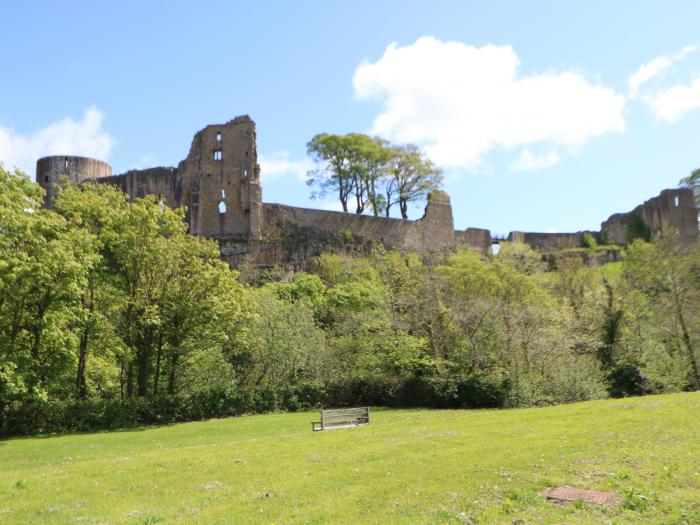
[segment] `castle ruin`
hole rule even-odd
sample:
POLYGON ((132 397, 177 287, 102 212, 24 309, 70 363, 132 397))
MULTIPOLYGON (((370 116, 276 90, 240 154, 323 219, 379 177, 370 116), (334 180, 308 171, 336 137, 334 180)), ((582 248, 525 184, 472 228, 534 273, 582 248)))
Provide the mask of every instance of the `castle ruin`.
MULTIPOLYGON (((175 167, 159 167, 113 175, 110 165, 100 160, 73 156, 52 156, 37 160, 36 181, 46 190, 46 205, 51 207, 59 180, 66 176, 74 183, 93 181, 115 185, 133 199, 153 194, 170 207, 185 207, 190 233, 217 240, 224 260, 233 266, 239 266, 247 257, 258 266, 270 266, 279 263, 296 268, 302 267, 312 258, 329 249, 355 249, 380 243, 388 248, 406 252, 444 252, 466 245, 482 253, 489 253, 494 241, 489 230, 476 228, 455 231, 449 195, 439 190, 429 194, 424 216, 416 221, 295 207, 263 202, 259 166, 257 160, 255 123, 247 116, 239 116, 224 124, 207 126, 195 134, 188 156, 175 167)), ((697 210, 691 189, 667 189, 629 213, 613 215, 601 225, 601 232, 543 233, 511 232, 507 240, 525 243, 543 252, 583 246, 583 235, 588 233, 618 244, 625 244, 631 216, 641 218, 653 234, 675 230, 681 242, 689 246, 698 239, 697 210)))

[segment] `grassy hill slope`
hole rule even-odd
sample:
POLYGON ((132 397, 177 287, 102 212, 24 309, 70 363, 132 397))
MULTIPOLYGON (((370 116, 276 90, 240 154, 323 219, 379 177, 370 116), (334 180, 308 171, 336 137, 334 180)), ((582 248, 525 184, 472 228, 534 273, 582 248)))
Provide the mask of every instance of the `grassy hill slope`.
POLYGON ((700 393, 581 403, 548 408, 489 411, 443 410, 374 410, 371 426, 312 434, 309 423, 318 413, 273 414, 118 432, 72 435, 0 441, 0 523, 125 523, 129 524, 190 523, 626 523, 700 524, 700 393), (581 504, 555 505, 539 496, 545 487, 562 484, 616 491, 622 503, 617 509, 603 509, 581 504))

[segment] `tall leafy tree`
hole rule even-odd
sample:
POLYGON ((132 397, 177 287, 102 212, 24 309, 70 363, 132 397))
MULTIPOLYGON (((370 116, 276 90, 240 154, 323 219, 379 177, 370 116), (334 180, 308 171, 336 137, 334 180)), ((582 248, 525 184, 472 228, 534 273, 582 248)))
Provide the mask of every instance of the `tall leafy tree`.
POLYGON ((659 338, 670 353, 680 354, 686 364, 688 386, 696 390, 700 390, 700 360, 697 347, 700 336, 700 266, 698 262, 698 247, 692 250, 688 250, 681 247, 674 236, 667 236, 654 243, 647 243, 637 240, 628 248, 624 264, 624 276, 627 283, 631 288, 642 293, 650 310, 648 317, 652 330, 647 332, 650 336, 659 338))
POLYGON ((0 167, 0 420, 7 403, 17 399, 46 398, 52 391, 60 394, 69 388, 66 380, 75 357, 77 339, 70 328, 80 320, 81 312, 80 297, 86 283, 87 268, 94 264, 95 256, 91 236, 86 232, 74 229, 58 214, 40 207, 44 192, 19 171, 9 172, 0 167))
POLYGON ((385 213, 388 217, 393 206, 398 205, 402 218, 408 219, 408 204, 424 199, 430 192, 439 188, 443 178, 442 171, 417 147, 413 145, 390 146, 390 156, 387 168, 387 177, 384 185, 385 197, 385 213))
POLYGON ((319 167, 311 172, 307 184, 317 188, 311 196, 322 198, 331 193, 336 193, 344 211, 348 212, 348 202, 356 186, 356 152, 345 137, 326 133, 315 135, 307 145, 308 152, 317 163, 319 167))
POLYGON ((348 212, 348 203, 354 199, 356 213, 360 214, 369 209, 375 217, 384 214, 388 217, 393 207, 398 206, 402 217, 407 218, 410 203, 424 199, 430 191, 439 188, 442 181, 442 172, 415 145, 393 146, 384 139, 353 133, 341 136, 322 133, 314 137, 307 146, 309 153, 319 166, 309 173, 308 184, 316 188, 311 197, 322 197, 333 192, 337 195, 344 211, 348 212))

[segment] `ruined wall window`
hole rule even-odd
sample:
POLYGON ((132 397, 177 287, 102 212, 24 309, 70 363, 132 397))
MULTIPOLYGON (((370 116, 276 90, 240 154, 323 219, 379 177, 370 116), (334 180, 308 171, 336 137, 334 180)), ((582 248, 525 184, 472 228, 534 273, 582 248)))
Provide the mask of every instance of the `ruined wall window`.
POLYGON ((675 207, 679 207, 680 205, 680 203, 679 196, 675 196, 674 199, 674 203, 675 207))
POLYGON ((44 177, 45 182, 48 183, 49 181, 49 177, 48 175, 44 177))
POLYGON ((64 168, 68 168, 68 159, 64 159, 64 168))
POLYGON ((493 255, 497 255, 499 253, 500 249, 500 244, 498 243, 492 243, 491 248, 491 249, 493 255))
POLYGON ((217 132, 216 136, 216 140, 217 142, 221 142, 222 138, 222 136, 221 132, 217 132))
POLYGON ((227 207, 225 201, 224 202, 225 196, 225 190, 222 188, 220 191, 220 200, 218 204, 218 210, 220 214, 225 214, 227 210, 227 207))
POLYGON ((222 150, 214 150, 214 160, 218 160, 218 161, 222 160, 222 150))

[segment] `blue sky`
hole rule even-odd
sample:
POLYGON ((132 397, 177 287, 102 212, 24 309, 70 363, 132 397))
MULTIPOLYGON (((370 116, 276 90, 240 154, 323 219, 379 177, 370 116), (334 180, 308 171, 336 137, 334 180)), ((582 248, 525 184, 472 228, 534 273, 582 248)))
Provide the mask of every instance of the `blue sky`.
POLYGON ((457 228, 484 227, 501 234, 513 230, 533 231, 594 229, 613 212, 627 211, 700 166, 700 63, 699 2, 684 2, 380 2, 375 0, 346 2, 23 2, 0 1, 0 63, 6 73, 0 87, 0 160, 33 173, 35 159, 46 154, 80 154, 105 158, 117 174, 127 169, 176 164, 186 156, 193 134, 206 125, 247 113, 257 122, 265 201, 332 209, 334 203, 311 201, 302 177, 309 165, 305 145, 316 132, 373 132, 393 140, 416 142, 444 168, 457 228))

